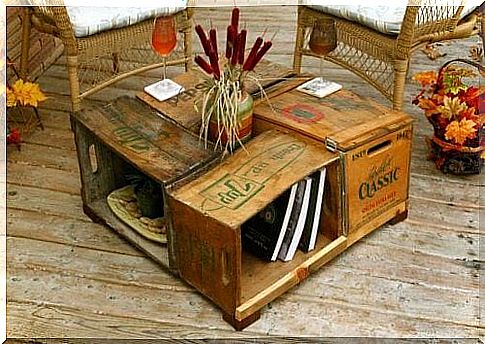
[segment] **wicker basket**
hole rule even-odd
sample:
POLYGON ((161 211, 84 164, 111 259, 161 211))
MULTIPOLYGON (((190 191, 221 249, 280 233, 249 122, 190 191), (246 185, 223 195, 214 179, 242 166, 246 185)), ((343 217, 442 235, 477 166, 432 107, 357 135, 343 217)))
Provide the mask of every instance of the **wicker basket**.
MULTIPOLYGON (((480 173, 485 157, 485 128, 484 121, 479 121, 482 123, 478 129, 478 134, 476 138, 466 140, 464 145, 458 145, 451 142, 445 138, 445 129, 437 123, 434 117, 428 117, 429 122, 433 125, 434 133, 432 137, 427 139, 429 150, 429 159, 435 162, 437 168, 445 173, 449 173, 461 175, 472 174, 476 174, 480 173)), ((454 59, 445 63, 440 69, 438 75, 438 80, 441 80, 446 67, 453 63, 459 62, 471 65, 477 68, 482 74, 485 70, 483 66, 475 62, 464 59, 454 59)), ((479 115, 482 117, 484 109, 479 106, 479 115)))

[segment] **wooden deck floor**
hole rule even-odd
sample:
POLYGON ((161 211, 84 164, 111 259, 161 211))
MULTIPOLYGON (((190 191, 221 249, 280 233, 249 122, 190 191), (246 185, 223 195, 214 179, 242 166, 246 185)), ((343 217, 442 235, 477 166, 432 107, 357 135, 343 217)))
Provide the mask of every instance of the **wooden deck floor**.
MULTIPOLYGON (((482 263, 479 256, 479 213, 484 203, 480 192, 484 183, 479 176, 461 177, 440 174, 426 158, 425 136, 432 131, 421 112, 410 104, 411 95, 416 92, 416 86, 409 82, 405 109, 416 119, 410 192, 411 209, 408 220, 394 226, 386 226, 365 238, 305 281, 264 308, 261 319, 242 332, 235 332, 222 318, 218 308, 185 283, 167 273, 108 229, 91 222, 82 210, 78 169, 68 113, 69 106, 67 77, 62 59, 38 80, 50 98, 40 107, 45 130, 38 130, 25 140, 21 152, 8 147, 7 232, 7 337, 186 338, 251 338, 268 335, 326 337, 369 337, 466 338, 477 337, 484 328, 480 318, 479 282, 482 263)), ((270 8, 245 8, 242 13, 252 34, 250 40, 267 26, 270 33, 279 30, 269 59, 291 66, 296 14, 296 7, 274 7, 270 8)), ((326 64, 325 74, 348 89, 388 104, 380 95, 352 74, 331 64, 326 64)), ((449 56, 433 62, 420 52, 415 54, 411 72, 437 67, 448 57, 466 55, 469 45, 476 44, 478 37, 443 45, 440 49, 449 56)), ((97 99, 108 99, 124 94, 132 94, 153 79, 146 75, 126 80, 93 96, 97 99)), ((207 9, 196 10, 196 20, 224 28, 227 22, 229 9, 207 9)), ((304 71, 318 72, 319 61, 306 58, 304 71)), ((181 71, 174 68, 168 71, 173 75, 181 71)))

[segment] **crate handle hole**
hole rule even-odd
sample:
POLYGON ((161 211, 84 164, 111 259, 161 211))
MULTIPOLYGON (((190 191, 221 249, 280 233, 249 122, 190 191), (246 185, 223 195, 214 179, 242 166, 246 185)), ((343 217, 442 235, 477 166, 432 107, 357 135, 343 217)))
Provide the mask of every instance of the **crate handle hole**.
POLYGON ((229 255, 227 251, 223 250, 221 252, 221 256, 222 276, 222 282, 224 286, 227 286, 229 284, 230 280, 230 272, 228 267, 229 261, 229 255))
POLYGON ((98 163, 96 151, 95 146, 94 144, 91 144, 88 149, 89 158, 90 162, 91 170, 93 174, 97 172, 98 170, 98 163))
POLYGON ((372 147, 367 150, 367 155, 370 156, 378 153, 389 148, 391 145, 391 140, 386 140, 372 147))

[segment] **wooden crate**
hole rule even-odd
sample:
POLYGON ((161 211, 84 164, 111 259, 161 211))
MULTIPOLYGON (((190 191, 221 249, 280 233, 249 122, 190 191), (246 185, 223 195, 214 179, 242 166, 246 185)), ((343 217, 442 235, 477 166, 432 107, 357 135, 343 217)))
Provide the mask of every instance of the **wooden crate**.
POLYGON ((271 99, 271 105, 263 102, 254 108, 254 130, 255 134, 274 128, 295 132, 323 143, 331 151, 338 151, 341 155, 344 166, 342 179, 345 196, 344 203, 344 231, 349 237, 349 242, 353 243, 369 232, 389 221, 397 222, 407 217, 410 160, 412 133, 412 119, 404 113, 390 110, 369 99, 364 98, 348 91, 343 90, 321 99, 305 94, 294 89, 271 99))
POLYGON ((222 309, 225 320, 229 322, 237 329, 242 329, 258 318, 262 307, 301 281, 346 248, 347 242, 342 229, 341 164, 338 154, 330 152, 322 145, 305 138, 269 130, 249 142, 245 147, 247 152, 241 149, 214 168, 182 187, 169 190, 168 203, 172 213, 174 235, 176 243, 176 255, 180 276, 217 304, 222 309), (291 262, 266 262, 243 250, 241 243, 241 226, 295 183, 323 166, 327 168, 322 220, 315 250, 308 253, 298 252, 291 262))
MULTIPOLYGON (((87 102, 86 109, 71 115, 71 122, 74 133, 81 175, 83 207, 86 214, 96 221, 107 225, 127 239, 164 267, 176 273, 176 263, 174 259, 171 229, 168 222, 168 244, 164 245, 141 236, 117 217, 108 206, 107 197, 111 192, 129 184, 125 176, 127 170, 134 168, 161 185, 163 194, 169 185, 176 182, 182 184, 216 161, 219 155, 210 150, 206 150, 196 136, 162 118, 148 106, 136 99, 125 96, 117 99, 111 103, 100 107, 87 102)), ((164 216, 170 216, 170 210, 165 206, 164 216)))
MULTIPOLYGON (((158 111, 169 119, 198 135, 201 122, 201 115, 196 111, 195 104, 201 105, 203 94, 207 89, 206 81, 208 77, 201 71, 197 67, 187 72, 174 77, 173 80, 184 87, 185 91, 178 96, 161 102, 154 98, 150 95, 143 91, 137 92, 137 97, 158 111)), ((270 94, 277 89, 271 86, 278 84, 286 78, 295 75, 294 71, 279 64, 273 63, 267 60, 262 60, 258 65, 254 72, 253 76, 259 80, 262 87, 270 94)), ((246 90, 255 97, 255 104, 260 97, 260 87, 253 82, 249 81, 246 85, 246 90)), ((284 88, 278 86, 277 90, 281 92, 284 88)), ((290 83, 294 83, 293 79, 290 83)))

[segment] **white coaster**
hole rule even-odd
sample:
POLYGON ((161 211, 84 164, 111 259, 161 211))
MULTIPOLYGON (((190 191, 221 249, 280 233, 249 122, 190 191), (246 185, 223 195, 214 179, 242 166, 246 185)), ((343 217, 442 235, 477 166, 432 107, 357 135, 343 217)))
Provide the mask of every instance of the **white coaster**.
POLYGON ((299 86, 297 90, 311 95, 320 98, 322 98, 341 89, 342 89, 342 85, 338 84, 338 83, 326 80, 320 77, 317 77, 299 86))
POLYGON ((149 94, 155 98, 159 101, 164 101, 168 99, 178 95, 184 91, 184 87, 169 79, 164 79, 153 84, 149 85, 144 88, 144 91, 149 94))

